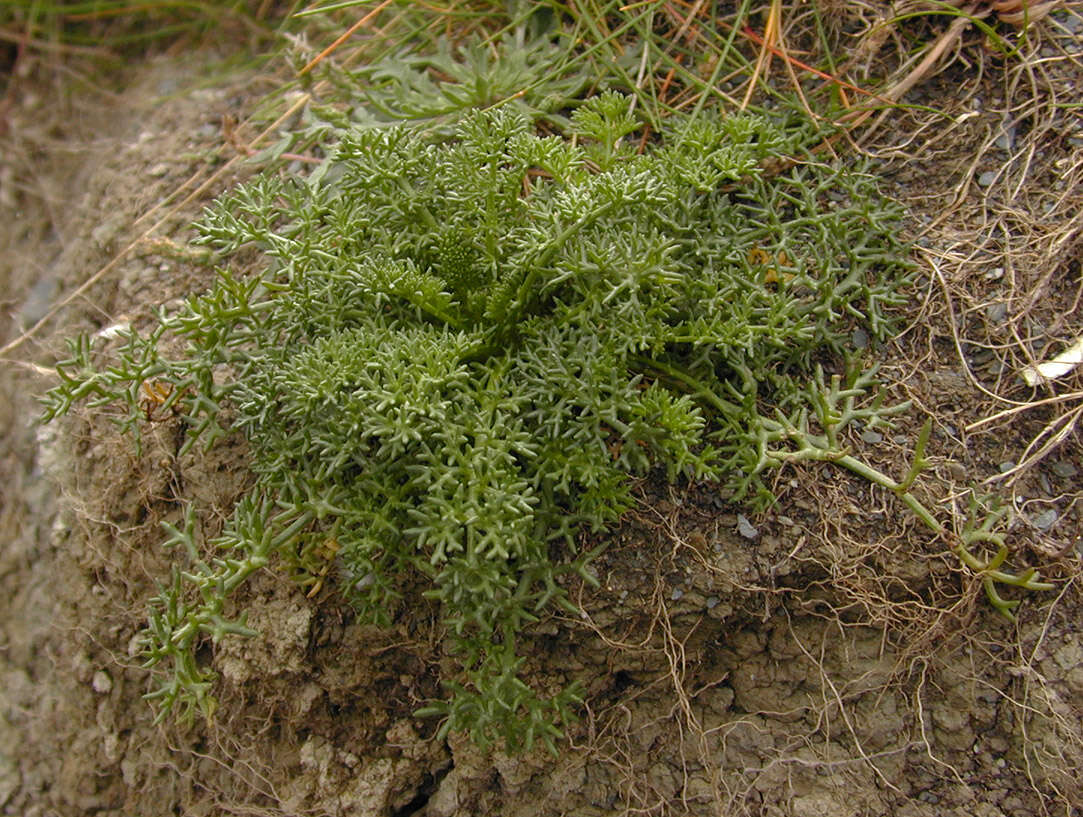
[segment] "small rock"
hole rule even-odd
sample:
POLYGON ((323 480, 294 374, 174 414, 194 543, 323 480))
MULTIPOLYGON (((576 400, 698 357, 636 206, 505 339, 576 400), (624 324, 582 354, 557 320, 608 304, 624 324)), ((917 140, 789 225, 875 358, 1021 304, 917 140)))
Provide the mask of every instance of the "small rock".
POLYGON ((985 273, 984 277, 988 280, 993 281, 1001 279, 1004 275, 1004 267, 996 267, 985 273))
POLYGON ((861 350, 868 348, 869 342, 869 337, 867 332, 860 328, 854 330, 852 337, 852 343, 855 348, 861 350))
POLYGON ((861 439, 865 442, 871 444, 877 444, 883 441, 883 435, 878 432, 871 429, 867 429, 861 433, 861 439))
POLYGON ((1083 34, 1083 17, 1065 10, 1054 13, 1053 18, 1058 24, 1062 25, 1070 32, 1074 34, 1083 34))
POLYGON ((985 171, 978 176, 977 181, 978 185, 982 187, 988 187, 992 185, 995 180, 997 175, 995 171, 985 171))
POLYGON ((671 594, 671 600, 676 601, 680 600, 684 596, 684 591, 680 588, 674 588, 671 594))
POLYGON ((986 317, 992 322, 998 324, 1003 322, 1008 313, 1007 304, 1000 302, 989 305, 986 309, 986 317))
POLYGON ((1061 478, 1068 479, 1076 476, 1078 472, 1074 465, 1070 462, 1061 460, 1052 464, 1051 469, 1056 476, 1061 478))
POLYGON ((967 481, 969 473, 965 465, 961 463, 953 461, 948 461, 946 464, 948 471, 952 478, 958 481, 963 482, 967 481))
POLYGON ((756 539, 759 535, 758 531, 743 514, 738 514, 737 519, 737 531, 745 538, 752 540, 756 539))
POLYGON ((1010 119, 1006 117, 1002 124, 1002 129, 995 141, 997 147, 1006 152, 1010 152, 1015 143, 1016 129, 1011 123, 1010 119))
POLYGON ((169 170, 169 164, 161 162, 154 165, 147 171, 149 176, 156 178, 161 178, 168 174, 169 170))
POLYGON ((1044 531, 1048 530, 1057 522, 1059 515, 1055 509, 1049 508, 1031 519, 1031 524, 1040 530, 1044 531))
POLYGON ((1015 467, 1015 463, 1011 461, 1004 461, 997 466, 1000 473, 1006 473, 1010 471, 1015 467))
POLYGON ((1039 473, 1039 482, 1043 490, 1047 496, 1052 496, 1054 493, 1051 481, 1045 473, 1039 473))
POLYGON ((105 694, 111 691, 113 684, 112 680, 108 673, 102 669, 94 673, 91 683, 93 690, 100 694, 105 694))

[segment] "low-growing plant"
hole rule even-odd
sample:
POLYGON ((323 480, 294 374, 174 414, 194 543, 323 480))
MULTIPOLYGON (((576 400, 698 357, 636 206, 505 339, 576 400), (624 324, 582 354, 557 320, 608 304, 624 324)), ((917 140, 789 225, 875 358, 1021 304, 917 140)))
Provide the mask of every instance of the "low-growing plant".
MULTIPOLYGON (((762 470, 808 450, 844 455, 831 427, 819 438, 807 429, 808 410, 857 393, 807 386, 819 355, 844 353, 856 328, 881 339, 908 272, 895 209, 876 196, 871 178, 801 152, 810 135, 754 116, 697 118, 678 127, 647 153, 637 156, 624 140, 637 126, 625 98, 609 92, 586 103, 572 116, 573 139, 535 135, 530 120, 510 106, 465 116, 449 139, 402 125, 345 131, 331 157, 307 180, 262 176, 218 199, 198 224, 200 239, 220 260, 215 287, 159 318, 149 335, 129 334, 114 363, 99 369, 88 340, 72 341, 72 357, 58 365, 63 382, 47 398, 46 418, 58 416, 79 400, 126 405, 119 424, 138 435, 147 385, 188 424, 187 446, 241 432, 250 443, 256 482, 207 558, 200 555, 194 516, 168 533, 188 554, 154 601, 145 637, 147 664, 171 667, 156 693, 162 711, 213 710, 212 671, 193 656, 200 639, 249 632, 243 621, 223 617, 223 600, 255 570, 283 555, 289 565, 318 549, 336 554, 341 589, 369 619, 388 625, 407 588, 422 583, 441 610, 462 671, 444 681, 450 695, 421 711, 445 717, 441 730, 468 730, 482 744, 499 739, 511 751, 556 739, 579 694, 575 684, 546 699, 523 678, 519 633, 556 605, 571 610, 562 578, 574 573, 593 583, 585 534, 605 531, 633 503, 631 476, 663 468, 670 479, 715 479, 749 502, 770 501, 762 470), (243 274, 229 262, 255 247, 265 261, 243 274), (763 168, 782 155, 804 158, 771 177, 763 168), (187 341, 180 358, 162 354, 166 335, 187 341)), ((832 403, 821 421, 839 416, 832 403)))
POLYGON ((585 92, 590 75, 566 65, 569 48, 558 29, 527 38, 525 25, 494 40, 484 41, 477 35, 455 45, 443 38, 437 40, 433 54, 396 53, 348 72, 349 80, 366 102, 363 111, 374 112, 395 121, 454 117, 475 108, 485 108, 511 100, 535 116, 556 112, 585 92))

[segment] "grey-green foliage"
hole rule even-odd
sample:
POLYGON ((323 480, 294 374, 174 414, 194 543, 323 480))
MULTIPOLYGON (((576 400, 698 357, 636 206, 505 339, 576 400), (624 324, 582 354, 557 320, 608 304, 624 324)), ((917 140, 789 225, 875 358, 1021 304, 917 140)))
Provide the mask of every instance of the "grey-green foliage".
POLYGON ((412 53, 409 48, 355 69, 337 81, 347 83, 351 93, 364 97, 365 108, 396 121, 445 117, 454 118, 474 108, 484 108, 511 100, 537 115, 554 114, 585 91, 590 77, 581 68, 573 69, 568 64, 569 45, 560 31, 551 29, 536 33, 522 26, 491 40, 473 36, 456 45, 443 38, 437 40, 434 53, 412 53))
MULTIPOLYGON (((216 638, 224 634, 213 596, 273 549, 296 553, 333 539, 342 563, 344 592, 372 619, 388 623, 405 589, 422 583, 441 610, 463 669, 445 682, 451 694, 424 711, 446 716, 443 729, 467 729, 481 742, 502 738, 511 750, 556 737, 576 698, 576 686, 547 699, 527 684, 517 643, 522 629, 558 604, 570 610, 561 577, 573 571, 591 581, 584 536, 613 524, 634 501, 629 477, 662 467, 671 479, 718 479, 742 495, 764 501, 761 406, 794 404, 816 356, 843 350, 856 325, 881 338, 905 271, 894 212, 877 198, 867 177, 810 159, 773 178, 761 171, 767 160, 801 148, 796 139, 760 117, 701 119, 667 136, 662 146, 638 156, 620 140, 635 126, 623 98, 609 93, 585 104, 573 117, 576 140, 535 135, 528 120, 510 108, 468 115, 450 139, 438 140, 404 126, 345 132, 332 158, 309 180, 261 177, 219 199, 199 223, 200 236, 224 257, 256 247, 267 261, 247 279, 222 266, 216 288, 167 316, 151 338, 132 337, 120 363, 102 372, 90 365, 88 347, 77 344, 47 411, 55 415, 79 397, 130 400, 147 377, 169 382, 195 441, 239 430, 250 440, 258 483, 225 535, 226 555, 192 576, 205 601, 182 616, 162 617, 182 589, 163 588, 149 637, 151 662, 166 659, 195 630, 216 638), (187 338, 187 356, 167 361, 156 353, 161 332, 187 338)), ((185 697, 182 682, 162 694, 168 702, 206 706, 205 695, 185 697)), ((207 682, 187 658, 175 658, 188 680, 207 682)))

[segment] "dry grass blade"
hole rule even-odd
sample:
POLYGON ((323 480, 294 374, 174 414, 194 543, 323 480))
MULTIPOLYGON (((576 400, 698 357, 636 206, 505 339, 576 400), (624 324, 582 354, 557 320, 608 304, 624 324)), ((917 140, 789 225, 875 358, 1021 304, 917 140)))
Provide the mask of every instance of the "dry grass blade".
POLYGON ((305 75, 348 40, 354 33, 370 23, 384 9, 394 0, 384 0, 352 25, 339 37, 322 51, 299 71, 299 75, 305 75))
MULTIPOLYGON (((911 89, 927 76, 947 52, 956 45, 963 34, 975 20, 988 16, 990 10, 978 10, 976 2, 962 9, 962 16, 956 17, 941 37, 927 49, 921 61, 903 77, 881 92, 880 96, 892 103, 897 103, 911 89)), ((867 109, 842 117, 852 129, 860 125, 874 113, 876 109, 867 109)), ((891 109, 883 110, 877 119, 863 135, 861 141, 867 141, 883 121, 891 109)))
POLYGON ((752 95, 755 90, 761 75, 769 71, 773 49, 780 45, 781 0, 772 0, 768 13, 763 38, 763 43, 744 97, 739 109, 743 111, 747 108, 752 95))
POLYGON ((1014 484, 1021 475, 1038 463, 1067 440, 1074 435, 1078 428, 1080 419, 1083 415, 1083 403, 1048 422, 1035 438, 1030 442, 1020 456, 1019 463, 1007 470, 984 480, 982 484, 991 484, 1006 480, 1008 485, 1014 484))

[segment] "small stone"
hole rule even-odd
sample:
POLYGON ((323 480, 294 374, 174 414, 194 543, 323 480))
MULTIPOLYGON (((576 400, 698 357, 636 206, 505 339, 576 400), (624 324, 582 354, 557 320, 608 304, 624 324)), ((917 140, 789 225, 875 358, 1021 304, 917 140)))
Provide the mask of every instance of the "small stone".
POLYGON ((959 462, 949 461, 947 464, 947 469, 953 479, 962 482, 967 480, 969 473, 965 465, 959 462))
POLYGON ((1039 473, 1039 482, 1046 496, 1052 496, 1054 493, 1051 481, 1045 473, 1039 473))
POLYGON ((94 691, 100 694, 107 694, 113 687, 113 683, 111 678, 107 672, 103 670, 98 670, 93 676, 91 684, 94 691))
POLYGON ((1004 275, 1004 267, 996 267, 985 273, 984 277, 988 280, 993 281, 1001 279, 1004 275))
POLYGON ((155 178, 160 178, 169 173, 169 164, 162 162, 160 162, 151 167, 148 171, 148 175, 149 175, 155 178))
POLYGON ((995 180, 997 175, 995 171, 985 171, 978 176, 977 182, 980 187, 988 187, 992 185, 995 180))
POLYGON ((1083 17, 1065 10, 1054 13, 1053 18, 1057 23, 1064 26, 1067 30, 1073 34, 1083 34, 1083 17))
POLYGON ((997 147, 1006 152, 1010 152, 1014 145, 1016 134, 1016 129, 1009 122, 1005 122, 1003 130, 998 135, 995 141, 997 147))
POLYGON ((852 334, 852 343, 855 348, 861 350, 868 348, 869 342, 869 337, 867 332, 860 328, 856 328, 852 334))
POLYGON ((883 441, 883 435, 878 432, 871 429, 867 429, 861 433, 861 439, 865 442, 871 444, 877 444, 883 441))
POLYGON ((1061 460, 1054 463, 1050 468, 1056 476, 1061 478, 1068 479, 1076 476, 1078 472, 1074 465, 1070 462, 1061 460))
POLYGON ((737 531, 745 538, 752 540, 756 539, 759 535, 758 531, 743 514, 738 514, 737 519, 737 531))
POLYGON ((989 305, 986 309, 986 316, 991 322, 999 324, 1003 322, 1007 315, 1008 309, 1005 303, 999 302, 989 305))
POLYGON ((997 466, 1000 473, 1006 473, 1010 471, 1015 467, 1015 463, 1011 461, 1004 461, 997 466))
POLYGON ((1049 508, 1031 519, 1031 523, 1040 530, 1044 531, 1048 530, 1057 522, 1059 515, 1055 509, 1049 508))
POLYGON ((716 596, 711 596, 706 599, 705 603, 707 610, 712 610, 720 603, 721 599, 716 596))
POLYGON ((684 596, 684 591, 680 588, 674 588, 671 594, 671 600, 676 601, 680 600, 684 596))

